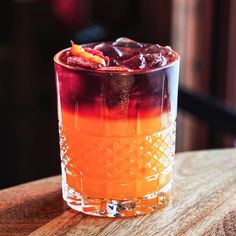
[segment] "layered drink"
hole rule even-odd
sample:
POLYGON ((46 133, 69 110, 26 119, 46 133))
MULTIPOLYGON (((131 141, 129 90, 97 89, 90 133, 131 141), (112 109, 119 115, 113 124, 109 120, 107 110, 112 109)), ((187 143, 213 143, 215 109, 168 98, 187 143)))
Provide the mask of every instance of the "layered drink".
POLYGON ((54 59, 58 99, 58 111, 61 157, 63 196, 68 205, 74 209, 87 214, 99 216, 118 217, 146 214, 166 205, 169 201, 171 191, 175 148, 175 125, 177 105, 179 58, 178 54, 169 47, 163 47, 157 44, 149 44, 141 43, 125 38, 121 38, 113 42, 95 43, 83 45, 78 45, 72 42, 71 47, 57 53, 54 59))

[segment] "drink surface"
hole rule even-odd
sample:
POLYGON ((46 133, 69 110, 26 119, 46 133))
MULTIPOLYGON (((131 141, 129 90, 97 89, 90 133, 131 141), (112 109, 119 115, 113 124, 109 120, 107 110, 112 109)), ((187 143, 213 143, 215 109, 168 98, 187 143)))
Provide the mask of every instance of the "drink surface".
MULTIPOLYGON (((179 55, 168 46, 163 47, 157 44, 153 44, 141 43, 125 38, 120 38, 114 42, 92 43, 80 46, 87 52, 93 53, 93 55, 98 55, 105 59, 105 64, 99 64, 99 63, 95 65, 83 63, 83 61, 79 59, 78 55, 74 54, 70 49, 64 51, 60 55, 59 59, 63 64, 68 65, 76 69, 80 69, 85 68, 95 70, 98 72, 104 71, 105 72, 119 72, 117 73, 126 72, 135 73, 149 71, 153 69, 161 68, 170 64, 178 59, 179 55)), ((73 43, 72 46, 73 49, 73 43)))
POLYGON ((64 199, 73 199, 71 204, 78 205, 78 199, 85 197, 97 199, 109 199, 122 200, 143 198, 148 199, 154 196, 155 200, 148 203, 151 209, 161 201, 164 205, 168 201, 171 186, 175 141, 175 125, 177 102, 178 70, 179 56, 168 47, 162 47, 158 45, 143 44, 124 38, 113 42, 83 45, 86 51, 75 56, 71 54, 73 48, 64 50, 58 53, 55 58, 55 68, 57 81, 58 99, 58 110, 62 166, 62 173, 65 187, 64 194, 64 199), (94 62, 86 59, 91 56, 85 52, 92 53, 100 58, 93 58, 94 62))

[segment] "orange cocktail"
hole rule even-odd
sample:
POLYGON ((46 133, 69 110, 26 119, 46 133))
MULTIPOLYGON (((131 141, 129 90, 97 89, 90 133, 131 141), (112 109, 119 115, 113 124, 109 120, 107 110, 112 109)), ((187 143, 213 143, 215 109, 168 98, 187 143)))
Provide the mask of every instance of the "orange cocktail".
POLYGON ((62 168, 62 176, 63 196, 69 206, 79 211, 92 215, 116 217, 144 214, 167 204, 169 200, 172 182, 174 153, 175 149, 175 129, 179 60, 179 56, 168 47, 162 47, 158 45, 141 44, 128 39, 122 38, 113 43, 91 44, 80 46, 72 44, 72 48, 61 51, 55 57, 55 66, 58 96, 58 110, 62 168))

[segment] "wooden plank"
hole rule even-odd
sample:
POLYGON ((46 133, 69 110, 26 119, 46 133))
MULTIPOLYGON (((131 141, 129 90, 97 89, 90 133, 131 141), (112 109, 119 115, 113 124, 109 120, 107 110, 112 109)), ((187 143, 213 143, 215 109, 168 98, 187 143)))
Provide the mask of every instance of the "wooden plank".
POLYGON ((236 149, 224 149, 220 150, 190 152, 177 154, 175 168, 175 180, 173 201, 170 205, 152 214, 144 216, 123 219, 99 218, 87 216, 69 209, 62 203, 60 189, 60 178, 56 177, 34 182, 8 189, 0 191, 0 235, 13 235, 18 236, 31 234, 29 235, 66 235, 70 236, 79 235, 107 235, 120 235, 124 236, 141 235, 236 235, 236 198, 234 197, 236 193, 236 149))
MULTIPOLYGON (((235 43, 236 39, 236 30, 235 26, 236 22, 235 16, 236 6, 236 1, 226 0, 224 1, 216 1, 216 6, 214 18, 214 41, 213 48, 214 46, 213 59, 212 82, 212 95, 223 101, 226 105, 233 109, 235 108, 236 100, 236 92, 235 94, 236 86, 236 57, 235 53, 236 47, 235 43)), ((235 146, 235 138, 225 133, 215 131, 212 136, 212 141, 214 146, 218 146, 225 147, 235 146)))
POLYGON ((229 16, 229 26, 228 45, 228 59, 227 72, 226 91, 226 102, 231 106, 235 107, 236 101, 236 52, 236 26, 236 19, 235 15, 236 9, 236 1, 230 1, 229 16))
MULTIPOLYGON (((207 94, 209 89, 210 80, 211 58, 212 25, 213 7, 213 0, 206 1, 202 0, 173 0, 173 4, 172 9, 173 9, 172 26, 172 40, 173 48, 178 51, 181 57, 180 80, 180 85, 187 89, 199 92, 203 94, 207 94), (202 26, 204 21, 204 27, 202 26)), ((208 138, 208 128, 193 117, 183 112, 179 112, 177 135, 177 151, 181 151, 207 148, 208 138)))
POLYGON ((20 185, 15 188, 11 188, 7 189, 1 191, 0 196, 0 234, 5 236, 10 235, 28 235, 32 231, 47 223, 53 218, 63 213, 67 208, 63 201, 61 197, 60 178, 58 177, 56 178, 49 178, 45 180, 36 181, 29 184, 20 185))
MULTIPOLYGON (((229 25, 228 40, 227 61, 226 74, 225 95, 225 101, 227 105, 234 109, 236 108, 236 56, 236 43, 235 45, 236 39, 236 26, 235 28, 236 22, 235 14, 236 10, 236 1, 230 1, 229 10, 229 25)), ((236 138, 232 136, 228 135, 225 135, 223 139, 223 143, 225 147, 235 146, 236 144, 236 138)))

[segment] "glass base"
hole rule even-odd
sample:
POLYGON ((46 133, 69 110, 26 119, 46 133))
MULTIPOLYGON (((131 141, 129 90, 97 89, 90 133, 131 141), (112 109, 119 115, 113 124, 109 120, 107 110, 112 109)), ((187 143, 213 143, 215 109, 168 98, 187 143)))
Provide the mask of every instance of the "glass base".
POLYGON ((68 206, 77 211, 90 215, 104 217, 127 217, 147 214, 152 212, 165 206, 168 204, 170 199, 171 183, 167 185, 160 191, 152 193, 140 198, 125 199, 121 200, 104 198, 95 198, 86 196, 77 192, 64 183, 62 187, 63 187, 63 197, 66 202, 68 206))

